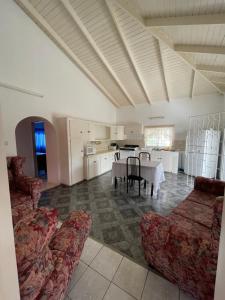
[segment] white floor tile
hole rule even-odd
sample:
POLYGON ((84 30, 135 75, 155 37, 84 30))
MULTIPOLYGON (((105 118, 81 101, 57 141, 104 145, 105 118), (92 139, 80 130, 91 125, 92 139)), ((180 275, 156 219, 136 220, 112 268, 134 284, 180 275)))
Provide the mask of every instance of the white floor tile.
POLYGON ((123 257, 121 255, 107 247, 103 247, 97 255, 92 262, 90 266, 101 274, 105 277, 110 280, 112 280, 114 276, 123 257))
POLYGON ((149 271, 148 275, 143 293, 142 300, 150 300, 148 299, 155 300, 179 300, 179 291, 178 287, 161 277, 149 271))
POLYGON ((104 298, 104 300, 135 300, 135 298, 134 298, 126 293, 126 292, 120 289, 120 288, 113 284, 111 284, 104 298))
POLYGON ((90 268, 89 267, 86 271, 71 291, 70 290, 69 297, 73 300, 102 300, 110 284, 110 282, 95 271, 90 268))
POLYGON ((86 271, 88 266, 84 263, 81 261, 80 261, 75 271, 72 275, 68 289, 68 293, 70 291, 81 277, 85 271, 86 271))
POLYGON ((120 265, 118 271, 117 271, 113 280, 114 283, 121 288, 126 291, 131 295, 140 300, 144 285, 148 270, 139 265, 131 261, 124 257, 121 264, 120 265))
POLYGON ((83 251, 81 256, 81 260, 88 265, 89 265, 98 253, 103 246, 103 245, 94 240, 90 238, 88 238, 85 243, 83 251))
POLYGON ((187 294, 181 291, 180 292, 180 300, 194 300, 194 298, 193 298, 187 294))

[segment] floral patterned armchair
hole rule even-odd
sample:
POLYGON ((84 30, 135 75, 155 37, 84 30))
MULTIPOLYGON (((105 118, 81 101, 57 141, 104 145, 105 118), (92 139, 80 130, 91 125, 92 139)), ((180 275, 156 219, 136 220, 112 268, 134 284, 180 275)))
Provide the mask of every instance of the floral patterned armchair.
POLYGON ((58 230, 57 227, 57 211, 54 209, 40 208, 34 210, 28 215, 22 219, 16 224, 14 228, 15 244, 21 300, 32 300, 36 299, 49 300, 62 300, 64 296, 73 272, 77 267, 84 244, 88 236, 91 226, 91 217, 86 213, 82 211, 73 211, 58 230))
POLYGON ((189 293, 196 299, 205 300, 212 300, 214 295, 214 289, 217 265, 217 261, 221 222, 225 182, 203 178, 198 176, 195 180, 195 185, 194 189, 184 201, 167 216, 161 216, 153 212, 146 213, 142 218, 141 223, 142 243, 144 250, 146 259, 148 263, 163 274, 170 281, 177 284, 180 288, 189 293))
POLYGON ((13 223, 16 224, 19 219, 20 219, 38 206, 38 202, 40 198, 41 194, 40 190, 42 183, 41 179, 29 177, 24 175, 23 170, 23 165, 25 161, 25 158, 17 156, 12 157, 7 157, 7 162, 9 182, 11 203, 13 219, 13 223))

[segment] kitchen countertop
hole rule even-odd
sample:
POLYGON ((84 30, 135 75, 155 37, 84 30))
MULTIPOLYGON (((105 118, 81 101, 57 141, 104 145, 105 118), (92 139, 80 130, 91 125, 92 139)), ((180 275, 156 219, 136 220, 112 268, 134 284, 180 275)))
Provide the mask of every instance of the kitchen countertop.
POLYGON ((99 151, 94 154, 86 155, 85 156, 87 157, 94 156, 107 153, 114 153, 120 151, 118 150, 101 150, 103 151, 99 151))

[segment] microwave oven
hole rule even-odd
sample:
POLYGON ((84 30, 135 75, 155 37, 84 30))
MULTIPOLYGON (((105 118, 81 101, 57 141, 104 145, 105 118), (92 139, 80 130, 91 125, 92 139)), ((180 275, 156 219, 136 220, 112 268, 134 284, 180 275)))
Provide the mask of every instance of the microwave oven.
POLYGON ((88 155, 96 154, 96 149, 94 145, 87 145, 85 148, 85 154, 88 155))

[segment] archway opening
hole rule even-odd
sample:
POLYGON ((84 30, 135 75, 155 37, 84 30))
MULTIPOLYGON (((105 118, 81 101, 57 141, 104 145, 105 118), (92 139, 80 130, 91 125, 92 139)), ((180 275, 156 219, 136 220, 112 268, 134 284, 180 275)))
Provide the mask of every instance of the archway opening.
POLYGON ((24 166, 24 171, 25 175, 34 177, 38 177, 44 180, 44 189, 52 187, 59 184, 59 166, 57 140, 56 132, 54 126, 47 120, 41 117, 33 116, 24 119, 19 122, 16 127, 15 131, 17 150, 17 154, 26 158, 24 166))

